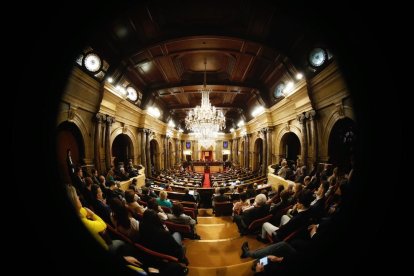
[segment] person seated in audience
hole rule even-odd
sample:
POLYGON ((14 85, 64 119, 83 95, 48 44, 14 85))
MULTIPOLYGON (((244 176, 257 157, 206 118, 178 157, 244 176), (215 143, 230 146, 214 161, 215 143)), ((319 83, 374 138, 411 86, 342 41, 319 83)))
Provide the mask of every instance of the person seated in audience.
POLYGON ((295 204, 297 201, 298 196, 303 189, 303 185, 300 183, 294 183, 293 186, 293 191, 292 191, 293 193, 290 198, 289 201, 291 204, 295 204))
POLYGON ((298 169, 296 171, 294 178, 294 182, 301 183, 303 183, 304 179, 306 175, 307 167, 305 166, 300 166, 302 167, 298 167, 298 169))
POLYGON ((116 172, 115 176, 115 180, 122 181, 130 180, 128 179, 130 178, 124 167, 120 167, 119 169, 120 170, 116 172))
POLYGON ((106 192, 106 197, 108 201, 114 198, 118 198, 122 200, 124 199, 124 192, 119 189, 118 188, 115 182, 116 181, 109 181, 108 186, 109 184, 109 188, 105 190, 106 192))
POLYGON ((280 225, 280 220, 282 215, 280 215, 280 211, 281 211, 286 208, 290 205, 289 200, 289 196, 290 196, 287 190, 283 190, 280 195, 280 201, 277 203, 272 205, 269 212, 273 215, 273 216, 269 222, 270 223, 273 225, 280 225))
POLYGON ((138 187, 137 186, 137 179, 135 178, 133 178, 130 185, 129 185, 128 189, 130 189, 134 191, 136 193, 140 192, 139 191, 138 187))
POLYGON ((310 275, 318 271, 311 271, 309 270, 315 266, 314 258, 318 252, 322 249, 326 250, 326 246, 332 242, 332 238, 338 234, 339 227, 343 227, 339 220, 339 216, 337 213, 324 217, 319 224, 312 224, 307 227, 307 230, 303 236, 297 236, 287 242, 283 241, 275 243, 263 248, 253 251, 249 249, 248 242, 244 242, 242 246, 242 251, 241 258, 245 258, 250 257, 259 259, 264 257, 269 256, 269 264, 265 266, 255 263, 253 269, 257 274, 254 275, 299 275, 304 271, 309 271, 310 275), (276 260, 275 256, 283 259, 276 260))
POLYGON ((124 204, 120 199, 114 198, 109 203, 112 211, 111 216, 112 223, 117 230, 129 238, 134 241, 138 241, 139 226, 139 222, 134 218, 130 215, 128 210, 124 204))
POLYGON ((82 203, 85 207, 92 208, 93 197, 91 192, 91 188, 93 183, 93 181, 91 177, 88 177, 84 178, 84 180, 85 185, 80 192, 81 193, 84 200, 82 203))
POLYGON ((190 194, 189 193, 190 190, 187 188, 185 188, 183 198, 182 196, 182 201, 196 202, 196 200, 194 196, 190 194))
POLYGON ((156 199, 159 206, 164 206, 170 208, 172 207, 172 204, 170 200, 168 198, 167 200, 167 195, 168 195, 166 191, 162 191, 159 193, 159 197, 156 199))
POLYGON ((277 204, 280 200, 281 193, 284 189, 284 186, 280 184, 279 185, 276 192, 272 197, 268 199, 267 204, 277 204))
POLYGON ((98 172, 97 170, 93 168, 92 170, 91 168, 91 177, 93 181, 93 183, 99 185, 100 183, 98 177, 98 172))
POLYGON ((129 177, 134 177, 138 176, 138 169, 134 167, 132 160, 133 159, 129 159, 129 160, 128 164, 126 168, 126 172, 128 173, 129 177))
POLYGON ((103 219, 106 223, 111 225, 113 226, 110 216, 111 212, 111 210, 105 199, 103 197, 103 193, 99 185, 94 184, 91 188, 92 195, 93 199, 92 206, 96 214, 103 219))
MULTIPOLYGON (((256 190, 254 188, 254 184, 250 184, 247 186, 246 193, 248 198, 251 198, 256 196, 256 190)), ((257 183, 256 184, 257 186, 257 183)))
POLYGON ((284 159, 281 163, 281 167, 278 172, 277 175, 285 179, 286 179, 287 174, 289 169, 288 162, 285 160, 284 159))
POLYGON ((308 186, 311 181, 311 177, 308 175, 309 176, 305 176, 303 180, 303 184, 304 188, 308 188, 308 186))
POLYGON ((329 183, 327 181, 323 181, 317 190, 314 194, 315 195, 315 199, 311 202, 311 204, 310 208, 312 212, 312 217, 317 221, 325 215, 325 205, 326 199, 325 194, 329 187, 329 183))
POLYGON ((140 200, 146 202, 147 202, 152 198, 154 197, 149 196, 149 190, 148 188, 144 186, 145 187, 142 187, 140 196, 140 200))
POLYGON ((95 239, 99 242, 103 248, 107 250, 116 257, 122 259, 125 265, 132 265, 134 270, 141 273, 141 276, 144 271, 145 270, 139 267, 143 264, 134 257, 130 255, 122 255, 121 252, 129 253, 134 251, 133 247, 130 246, 119 240, 112 240, 109 238, 107 242, 103 237, 105 235, 103 234, 107 227, 107 224, 97 215, 89 209, 83 207, 75 188, 71 185, 68 185, 67 188, 68 195, 70 200, 76 209, 82 222, 95 239))
POLYGON ((148 209, 144 213, 142 221, 140 225, 140 237, 139 241, 145 246, 152 250, 178 258, 180 262, 181 262, 187 265, 189 264, 188 260, 185 255, 185 249, 182 244, 181 236, 177 231, 171 235, 170 233, 163 224, 156 212, 152 209, 148 209))
MULTIPOLYGON (((86 185, 83 174, 82 168, 80 167, 76 167, 73 179, 73 185, 76 189, 78 193, 82 192, 84 189, 86 185)), ((83 199, 83 195, 81 198, 81 202, 83 199)))
POLYGON ((174 223, 181 224, 190 225, 192 230, 194 240, 195 239, 200 239, 200 235, 197 235, 195 226, 196 222, 196 221, 189 216, 185 214, 184 213, 184 209, 182 204, 180 203, 174 203, 173 207, 172 208, 172 214, 167 214, 168 220, 174 223))
POLYGON ((233 216, 238 215, 240 215, 243 211, 249 207, 250 207, 250 200, 247 198, 247 194, 244 192, 243 191, 240 195, 240 200, 234 203, 233 208, 233 216))
POLYGON ((147 186, 148 190, 148 195, 151 197, 156 198, 158 197, 156 193, 154 191, 151 186, 151 185, 155 184, 152 182, 146 182, 145 185, 146 188, 147 186))
POLYGON ((244 210, 242 214, 234 216, 234 220, 236 223, 239 231, 241 235, 243 235, 247 234, 247 229, 250 223, 254 221, 255 220, 265 217, 269 212, 269 205, 266 204, 266 197, 264 194, 260 194, 255 197, 255 200, 254 205, 244 210))
POLYGON ((128 190, 125 192, 125 196, 126 204, 127 208, 134 218, 137 218, 137 215, 143 215, 145 208, 142 206, 137 202, 138 198, 138 197, 133 190, 128 190))
POLYGON ((151 209, 155 211, 158 215, 160 218, 160 219, 164 221, 168 219, 167 215, 166 214, 163 209, 159 206, 156 199, 155 198, 151 198, 147 203, 147 209, 151 209))
POLYGON ((244 192, 244 187, 242 186, 238 186, 237 189, 237 193, 240 194, 244 192))
POLYGON ((214 202, 223 202, 230 201, 230 198, 226 195, 225 194, 225 189, 226 188, 222 187, 220 188, 219 189, 219 195, 214 196, 213 201, 214 202))
POLYGON ((167 191, 173 191, 173 190, 170 185, 171 184, 167 184, 167 186, 166 184, 164 190, 167 191))
POLYGON ((267 199, 268 197, 268 190, 266 189, 262 189, 260 193, 265 195, 266 197, 267 199))
MULTIPOLYGON (((102 175, 101 174, 98 178, 99 184, 98 184, 101 188, 103 192, 104 192, 104 191, 107 187, 107 183, 105 177, 102 175)), ((105 196, 105 193, 104 194, 105 196)))
POLYGON ((266 234, 272 235, 273 239, 277 241, 281 241, 282 240, 291 233, 309 224, 312 214, 310 210, 309 211, 310 204, 313 200, 313 196, 311 191, 307 190, 302 190, 298 196, 298 200, 296 204, 297 214, 292 217, 293 218, 285 219, 284 220, 285 216, 282 216, 280 227, 275 226, 268 222, 265 222, 262 226, 262 230, 261 235, 256 238, 261 241, 266 242, 266 234))
MULTIPOLYGON (((322 181, 326 180, 326 177, 322 178, 320 177, 320 173, 318 172, 313 176, 311 177, 309 182, 306 186, 306 189, 308 189, 312 191, 316 190, 319 186, 321 182, 322 181)), ((306 178, 305 179, 306 181, 306 178)))
POLYGON ((114 175, 114 171, 112 167, 108 170, 106 177, 106 181, 108 182, 113 181, 115 181, 114 175))

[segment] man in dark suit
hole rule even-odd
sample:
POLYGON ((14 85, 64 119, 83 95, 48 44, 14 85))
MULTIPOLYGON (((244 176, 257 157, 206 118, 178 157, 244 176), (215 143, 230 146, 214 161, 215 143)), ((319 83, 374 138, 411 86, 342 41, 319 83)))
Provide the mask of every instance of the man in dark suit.
POLYGON ((187 188, 186 187, 184 193, 185 193, 183 197, 182 196, 182 201, 195 202, 196 202, 196 200, 194 196, 189 194, 189 189, 187 188))
POLYGON ((296 206, 297 214, 292 217, 287 223, 279 227, 277 227, 267 222, 264 223, 262 227, 261 239, 264 240, 266 239, 266 234, 268 233, 273 235, 275 241, 280 241, 287 237, 290 233, 308 225, 312 214, 311 210, 309 208, 311 203, 313 199, 312 192, 308 190, 302 190, 298 196, 298 201, 296 206))
POLYGON ((243 211, 242 215, 236 215, 234 216, 234 220, 236 223, 238 227, 240 234, 243 235, 247 234, 247 229, 250 223, 257 219, 263 218, 264 217, 269 214, 269 206, 270 205, 266 204, 267 199, 265 195, 264 194, 260 194, 255 197, 255 201, 253 205, 253 207, 248 208, 243 211))
POLYGON ((225 188, 223 187, 222 186, 219 190, 219 195, 216 195, 213 199, 214 202, 223 202, 230 201, 230 198, 229 197, 225 195, 225 188))

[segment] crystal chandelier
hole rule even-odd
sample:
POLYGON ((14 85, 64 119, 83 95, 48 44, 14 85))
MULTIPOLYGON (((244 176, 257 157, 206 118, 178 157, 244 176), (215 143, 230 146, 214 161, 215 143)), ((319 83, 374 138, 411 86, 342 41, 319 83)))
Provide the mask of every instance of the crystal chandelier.
POLYGON ((219 130, 224 129, 225 125, 225 118, 222 111, 218 110, 213 106, 211 104, 209 100, 209 94, 212 89, 207 89, 206 84, 206 59, 205 62, 204 81, 203 88, 201 89, 202 97, 201 102, 201 106, 197 106, 192 110, 189 111, 185 120, 185 125, 188 130, 193 131, 196 136, 196 138, 203 147, 207 148, 214 144, 216 138, 219 130))

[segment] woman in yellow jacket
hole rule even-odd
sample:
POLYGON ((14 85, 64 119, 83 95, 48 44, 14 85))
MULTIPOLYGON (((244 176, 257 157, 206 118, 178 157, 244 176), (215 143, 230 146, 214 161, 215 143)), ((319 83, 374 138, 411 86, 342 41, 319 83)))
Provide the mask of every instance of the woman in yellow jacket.
MULTIPOLYGON (((111 247, 116 247, 124 243, 121 241, 112 241, 112 245, 108 246, 106 242, 100 234, 105 230, 107 226, 105 222, 91 210, 85 207, 83 207, 76 192, 76 190, 73 186, 69 185, 68 188, 68 194, 70 199, 79 213, 80 218, 86 227, 100 244, 107 250, 111 250, 110 246, 111 247)), ((127 263, 128 267, 135 270, 143 275, 147 275, 145 271, 138 266, 142 265, 137 259, 131 256, 122 256, 127 263)))

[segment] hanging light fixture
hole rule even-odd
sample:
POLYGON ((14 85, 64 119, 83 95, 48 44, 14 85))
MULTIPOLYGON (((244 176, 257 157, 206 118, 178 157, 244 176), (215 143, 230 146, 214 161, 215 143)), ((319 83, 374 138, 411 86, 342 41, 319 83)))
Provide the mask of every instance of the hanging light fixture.
POLYGON ((207 63, 206 60, 204 62, 205 66, 203 87, 200 91, 202 95, 201 104, 200 106, 196 106, 194 109, 189 111, 185 120, 185 124, 186 128, 194 133, 198 141, 203 147, 207 148, 214 144, 215 140, 216 140, 218 131, 225 128, 225 118, 223 113, 221 110, 217 110, 214 106, 212 106, 209 100, 209 94, 211 91, 211 89, 207 89, 206 84, 206 65, 207 63))

